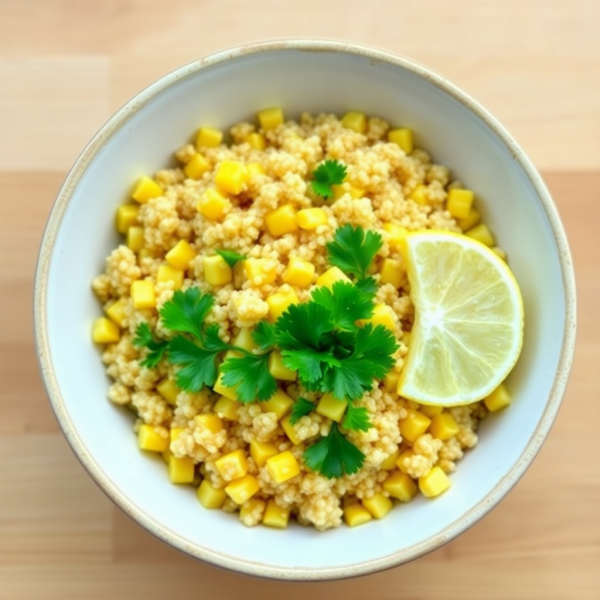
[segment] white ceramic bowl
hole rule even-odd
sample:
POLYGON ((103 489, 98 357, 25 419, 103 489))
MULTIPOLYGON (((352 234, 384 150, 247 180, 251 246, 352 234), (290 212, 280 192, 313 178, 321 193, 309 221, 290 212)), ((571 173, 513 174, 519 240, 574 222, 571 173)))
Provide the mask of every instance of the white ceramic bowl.
POLYGON ((182 551, 213 564, 254 575, 285 579, 329 579, 364 574, 401 564, 434 549, 463 532, 497 504, 526 470, 546 437, 559 408, 572 363, 575 331, 575 293, 573 271, 566 238, 554 205, 538 173, 510 135, 483 108, 445 79, 411 62, 384 52, 347 43, 296 40, 254 44, 213 54, 181 68, 148 87, 122 108, 89 143, 69 174, 53 208, 41 246, 35 289, 35 322, 41 368, 51 402, 64 433, 81 463, 112 500, 149 531, 182 551), (510 408, 483 421, 478 448, 468 453, 453 476, 453 488, 433 502, 419 497, 409 505, 395 509, 386 518, 355 529, 344 527, 324 533, 298 526, 281 531, 263 527, 245 528, 229 514, 201 509, 192 488, 169 485, 162 463, 137 451, 129 416, 106 400, 108 381, 96 347, 90 341, 91 324, 101 311, 89 283, 103 268, 105 257, 117 243, 113 218, 116 207, 126 199, 132 181, 171 162, 173 153, 202 122, 226 129, 242 119, 252 119, 259 108, 280 105, 288 116, 298 116, 301 111, 342 113, 353 108, 414 129, 417 145, 429 151, 436 161, 449 166, 457 177, 477 191, 479 207, 510 258, 510 264, 522 288, 526 314, 525 338, 522 356, 509 381, 514 403, 510 408))

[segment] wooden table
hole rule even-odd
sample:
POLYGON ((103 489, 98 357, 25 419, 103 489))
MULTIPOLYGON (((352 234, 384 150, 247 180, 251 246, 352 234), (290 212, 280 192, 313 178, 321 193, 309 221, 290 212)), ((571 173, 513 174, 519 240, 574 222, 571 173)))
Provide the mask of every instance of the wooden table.
POLYGON ((367 5, 347 0, 252 0, 146 0, 0 0, 0 599, 9 600, 24 598, 74 599, 198 597, 229 598, 316 598, 437 600, 452 599, 600 599, 600 407, 598 396, 600 344, 600 313, 594 311, 600 297, 600 250, 597 220, 600 216, 600 4, 599 0, 370 0, 367 5), (40 237, 58 187, 83 145, 111 114, 141 88, 178 65, 220 48, 258 39, 306 35, 350 39, 404 54, 442 73, 477 98, 509 128, 542 171, 560 209, 570 239, 577 272, 579 303, 579 330, 576 359, 567 396, 550 437, 530 470, 500 506, 463 536, 434 553, 405 566, 357 580, 316 584, 289 584, 248 579, 195 562, 158 541, 118 512, 82 469, 65 442, 52 415, 38 373, 32 331, 32 282, 40 237))

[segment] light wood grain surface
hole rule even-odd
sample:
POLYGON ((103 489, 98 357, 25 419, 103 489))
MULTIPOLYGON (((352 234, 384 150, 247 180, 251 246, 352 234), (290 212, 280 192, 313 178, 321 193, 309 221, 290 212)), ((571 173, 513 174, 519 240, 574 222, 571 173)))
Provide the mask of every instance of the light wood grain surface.
POLYGON ((600 404, 599 399, 600 313, 596 311, 600 294, 600 246, 598 232, 600 205, 600 0, 371 0, 367 4, 346 0, 35 0, 0 0, 0 599, 75 599, 197 597, 228 598, 316 598, 436 600, 525 599, 600 600, 600 404), (358 580, 315 584, 288 584, 245 578, 193 561, 158 541, 117 511, 81 468, 63 438, 51 412, 38 373, 32 327, 32 281, 41 234, 57 190, 82 146, 113 112, 140 89, 168 71, 209 52, 250 40, 295 36, 327 37, 362 42, 408 56, 438 71, 473 95, 509 128, 541 170, 559 207, 572 247, 578 284, 579 326, 576 360, 564 405, 546 444, 525 477, 495 510, 465 534, 438 551, 408 565, 358 580))

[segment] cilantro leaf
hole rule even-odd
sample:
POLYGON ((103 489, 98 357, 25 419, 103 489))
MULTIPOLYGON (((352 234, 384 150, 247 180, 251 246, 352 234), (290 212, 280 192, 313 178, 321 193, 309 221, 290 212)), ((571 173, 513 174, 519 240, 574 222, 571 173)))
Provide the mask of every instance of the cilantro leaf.
POLYGON ((221 350, 206 349, 199 346, 190 340, 180 335, 169 341, 168 350, 169 361, 173 364, 184 366, 176 374, 176 382, 179 387, 186 391, 197 392, 204 386, 213 386, 217 378, 216 358, 221 350))
POLYGON ((147 322, 141 322, 136 329, 135 336, 132 342, 134 346, 147 348, 149 351, 144 359, 140 361, 140 365, 147 368, 155 368, 163 357, 168 345, 168 341, 164 340, 157 341, 155 340, 147 322))
POLYGON ((351 356, 340 361, 340 367, 333 369, 328 373, 327 389, 332 391, 335 398, 340 399, 348 399, 353 400, 361 398, 365 392, 371 388, 373 377, 372 366, 370 362, 351 356))
POLYGON ((300 396, 293 405, 291 410, 290 423, 293 424, 297 423, 302 417, 309 414, 316 409, 316 404, 300 396))
POLYGON ((362 293, 358 287, 351 283, 342 281, 336 281, 330 289, 324 286, 316 288, 311 297, 313 301, 329 310, 334 326, 338 329, 345 331, 353 331, 357 327, 355 323, 361 319, 367 319, 373 315, 373 303, 370 297, 362 293))
POLYGON ((353 276, 360 281, 366 278, 368 269, 383 243, 381 235, 372 231, 365 232, 361 226, 353 227, 349 223, 336 230, 333 241, 327 244, 327 248, 330 264, 338 267, 345 273, 353 276))
POLYGON ((373 300, 378 288, 376 281, 373 277, 366 277, 355 282, 355 285, 366 298, 373 300))
POLYGON ((383 325, 377 325, 374 327, 369 322, 363 327, 358 329, 356 339, 354 355, 359 360, 368 362, 373 378, 381 380, 394 365, 394 360, 392 356, 399 347, 396 339, 392 332, 383 325))
POLYGON ((246 259, 246 257, 234 251, 228 250, 216 250, 216 253, 222 257, 228 265, 228 266, 232 268, 239 262, 246 259))
POLYGON ((326 199, 331 198, 334 193, 331 186, 342 184, 347 174, 347 166, 336 160, 327 160, 321 163, 313 173, 313 178, 311 185, 314 192, 318 195, 326 199))
POLYGON ((367 411, 366 407, 358 407, 351 402, 349 402, 345 416, 342 425, 345 429, 357 431, 368 431, 372 426, 367 411))
POLYGON ((198 288, 192 287, 183 292, 179 290, 175 292, 172 298, 163 305, 159 312, 164 326, 173 331, 189 333, 199 340, 202 340, 202 325, 204 320, 212 308, 214 301, 213 295, 208 294, 202 294, 198 288))
POLYGON ((208 351, 212 351, 214 354, 225 351, 231 348, 227 343, 223 342, 219 335, 219 326, 216 324, 212 324, 204 328, 202 346, 208 351))
POLYGON ((283 363, 287 368, 298 371, 298 376, 305 387, 309 390, 315 391, 321 389, 321 382, 324 376, 328 371, 330 367, 338 367, 340 364, 339 360, 334 356, 332 350, 322 351, 317 351, 311 348, 301 348, 293 350, 282 350, 283 363))
POLYGON ((281 349, 296 349, 302 346, 306 346, 318 350, 322 335, 333 330, 334 326, 329 309, 312 302, 298 304, 291 304, 275 323, 277 331, 277 343, 281 349))
POLYGON ((276 380, 269 371, 268 362, 269 352, 261 355, 249 355, 238 358, 230 358, 220 366, 223 373, 223 384, 228 387, 235 387, 238 398, 243 404, 259 400, 266 401, 274 394, 277 388, 276 380))
POLYGON ((276 329, 274 325, 265 321, 260 321, 252 333, 253 339, 260 349, 265 350, 275 346, 277 333, 276 329))
POLYGON ((340 432, 336 423, 332 423, 329 434, 313 445, 306 449, 303 456, 306 464, 309 468, 320 473, 328 478, 338 478, 346 474, 353 474, 360 470, 365 459, 365 455, 340 432))

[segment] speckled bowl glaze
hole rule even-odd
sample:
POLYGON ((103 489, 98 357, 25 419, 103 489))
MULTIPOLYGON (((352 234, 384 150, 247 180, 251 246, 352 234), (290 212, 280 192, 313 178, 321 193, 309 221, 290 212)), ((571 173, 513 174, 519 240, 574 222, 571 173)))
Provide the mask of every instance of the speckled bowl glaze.
POLYGON ((575 290, 573 269, 567 242, 556 208, 538 173, 515 141, 487 111, 447 80, 414 63, 388 53, 350 43, 313 40, 261 42, 213 54, 176 70, 145 89, 118 111, 83 150, 59 193, 42 240, 35 285, 35 324, 40 365, 52 406, 66 437, 80 461, 104 492, 125 512, 159 538, 195 558, 242 573, 278 579, 321 580, 363 575, 399 565, 436 549, 473 525, 502 499, 530 465, 551 428, 563 396, 573 358, 575 331, 575 290), (114 213, 138 177, 172 163, 172 154, 202 123, 226 129, 240 120, 253 119, 257 109, 280 105, 289 118, 308 112, 360 110, 414 130, 417 143, 477 193, 480 210, 505 250, 524 297, 526 323, 523 353, 508 382, 515 403, 502 413, 492 415, 481 425, 479 447, 467 454, 452 477, 452 489, 432 502, 418 496, 411 504, 397 507, 384 519, 356 528, 343 527, 323 533, 296 525, 284 530, 243 527, 235 516, 201 508, 191 487, 170 485, 162 462, 137 451, 130 414, 107 401, 108 381, 98 351, 90 339, 91 324, 100 313, 100 305, 91 290, 91 279, 102 271, 106 255, 119 242, 114 229, 114 213))

